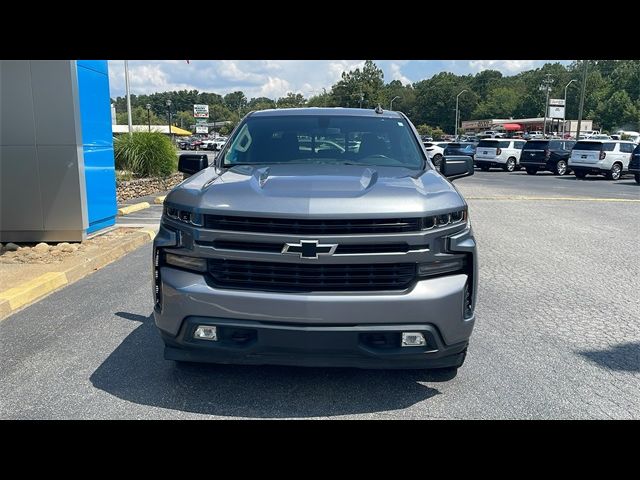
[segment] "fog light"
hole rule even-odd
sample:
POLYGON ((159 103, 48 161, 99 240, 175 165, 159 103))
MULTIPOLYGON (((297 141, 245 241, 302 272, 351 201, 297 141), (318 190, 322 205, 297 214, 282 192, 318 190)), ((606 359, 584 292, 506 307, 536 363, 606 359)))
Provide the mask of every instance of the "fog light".
POLYGON ((426 346, 426 340, 423 334, 418 332, 402 332, 402 347, 411 346, 426 346))
POLYGON ((194 332, 193 337, 197 339, 200 339, 213 341, 217 341, 217 331, 216 326, 203 325, 199 325, 194 332))

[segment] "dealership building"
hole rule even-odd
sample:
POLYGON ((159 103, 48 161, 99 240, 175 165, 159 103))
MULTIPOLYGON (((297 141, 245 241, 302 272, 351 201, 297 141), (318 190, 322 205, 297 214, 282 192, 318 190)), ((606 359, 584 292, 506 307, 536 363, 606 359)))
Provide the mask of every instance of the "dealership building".
MULTIPOLYGON (((545 120, 542 116, 538 118, 508 119, 490 119, 462 121, 461 127, 465 134, 474 133, 480 133, 487 130, 494 130, 504 132, 519 132, 542 131, 544 126, 545 120)), ((564 122, 565 132, 575 136, 577 132, 577 120, 564 120, 547 118, 547 131, 558 132, 563 132, 562 125, 564 122)), ((593 130, 593 120, 582 120, 581 125, 581 131, 593 130)))

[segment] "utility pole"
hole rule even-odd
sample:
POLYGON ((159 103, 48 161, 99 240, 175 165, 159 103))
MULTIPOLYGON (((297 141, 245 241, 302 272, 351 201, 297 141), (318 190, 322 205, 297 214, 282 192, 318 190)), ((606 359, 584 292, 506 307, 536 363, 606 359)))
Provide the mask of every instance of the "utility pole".
POLYGON ((359 108, 362 108, 362 101, 363 103, 364 95, 362 91, 360 93, 360 99, 359 108))
POLYGON ((586 89, 586 85, 588 66, 588 60, 583 60, 584 64, 583 73, 581 93, 579 107, 578 120, 576 136, 576 140, 579 140, 580 133, 581 127, 581 123, 583 114, 585 95, 586 89))
POLYGON ((563 123, 562 134, 563 138, 564 138, 566 131, 566 122, 567 100, 567 90, 568 88, 572 83, 578 81, 575 79, 571 79, 567 84, 565 87, 564 92, 564 108, 563 123))
POLYGON ((459 119, 459 96, 468 90, 464 89, 456 96, 456 104, 455 123, 455 127, 454 131, 455 141, 458 141, 457 134, 459 119))
POLYGON ((546 129, 548 109, 549 94, 551 85, 552 84, 554 80, 551 78, 551 74, 546 74, 546 78, 543 82, 544 87, 546 90, 546 97, 544 109, 543 135, 546 135, 546 129))

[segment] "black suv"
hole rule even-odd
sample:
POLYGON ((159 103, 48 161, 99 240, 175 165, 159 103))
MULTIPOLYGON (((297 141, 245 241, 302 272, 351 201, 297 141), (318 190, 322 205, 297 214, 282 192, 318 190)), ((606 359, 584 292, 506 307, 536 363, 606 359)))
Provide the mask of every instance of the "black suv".
POLYGON ((635 174, 634 175, 636 183, 640 184, 640 143, 634 150, 628 168, 629 173, 635 174))
POLYGON ((523 148, 520 159, 520 165, 525 168, 528 174, 535 175, 538 170, 547 170, 552 172, 557 175, 564 175, 569 173, 568 161, 571 154, 571 151, 576 142, 571 140, 547 140, 541 139, 528 141, 523 148))

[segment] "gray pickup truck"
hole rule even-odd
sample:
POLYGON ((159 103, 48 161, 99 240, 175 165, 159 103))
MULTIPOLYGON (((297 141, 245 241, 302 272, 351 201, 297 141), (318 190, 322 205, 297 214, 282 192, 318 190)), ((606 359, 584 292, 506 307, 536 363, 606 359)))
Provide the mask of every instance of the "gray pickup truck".
POLYGON ((316 108, 267 110, 250 113, 242 120, 210 167, 206 155, 182 155, 178 170, 191 175, 167 195, 159 232, 153 244, 154 317, 165 344, 165 358, 179 362, 200 362, 377 368, 457 368, 463 364, 474 323, 478 273, 476 247, 465 200, 449 181, 473 174, 473 160, 467 156, 446 157, 439 173, 427 157, 417 132, 405 114, 379 109, 316 108))

